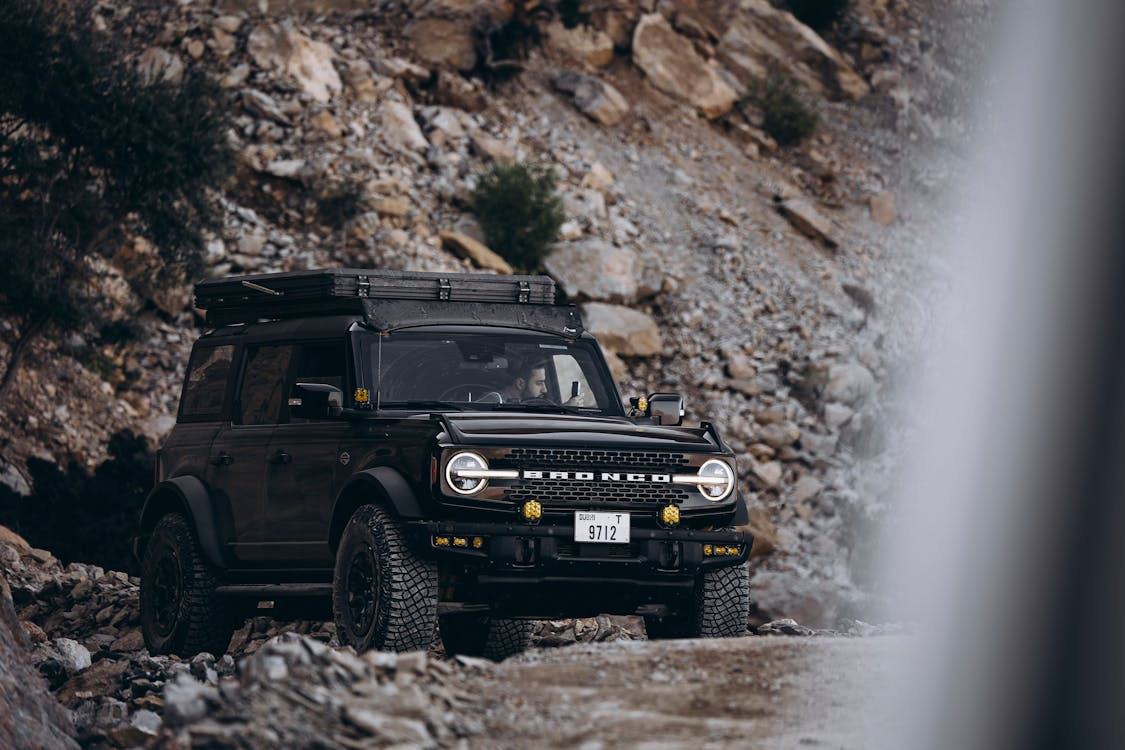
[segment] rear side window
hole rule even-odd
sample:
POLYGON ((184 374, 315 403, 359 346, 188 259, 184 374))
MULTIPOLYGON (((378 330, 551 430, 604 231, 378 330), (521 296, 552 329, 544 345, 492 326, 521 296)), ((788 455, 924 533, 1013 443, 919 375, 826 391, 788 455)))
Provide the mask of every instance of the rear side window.
POLYGON ((193 352, 190 360, 181 405, 180 420, 202 421, 217 420, 221 418, 230 373, 234 347, 230 345, 198 348, 193 352))

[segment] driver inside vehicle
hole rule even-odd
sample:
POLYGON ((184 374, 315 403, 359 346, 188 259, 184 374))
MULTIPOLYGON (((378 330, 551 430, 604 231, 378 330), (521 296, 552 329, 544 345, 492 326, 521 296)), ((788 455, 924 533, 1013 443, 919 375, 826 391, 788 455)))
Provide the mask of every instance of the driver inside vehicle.
POLYGON ((543 361, 516 364, 512 369, 512 379, 508 386, 500 392, 504 403, 518 403, 533 399, 542 399, 547 397, 548 388, 547 384, 546 365, 543 361))

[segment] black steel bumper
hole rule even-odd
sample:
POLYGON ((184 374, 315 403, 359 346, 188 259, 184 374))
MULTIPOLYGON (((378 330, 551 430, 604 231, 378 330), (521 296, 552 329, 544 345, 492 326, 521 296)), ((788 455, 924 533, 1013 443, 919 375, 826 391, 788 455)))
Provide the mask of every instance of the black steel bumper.
POLYGON ((701 571, 745 563, 753 540, 749 532, 632 528, 629 544, 575 543, 572 525, 530 525, 510 523, 440 522, 421 521, 408 523, 418 548, 457 567, 462 572, 455 598, 464 602, 490 602, 491 609, 513 615, 550 617, 581 616, 583 612, 628 614, 665 611, 662 606, 691 595, 701 571))

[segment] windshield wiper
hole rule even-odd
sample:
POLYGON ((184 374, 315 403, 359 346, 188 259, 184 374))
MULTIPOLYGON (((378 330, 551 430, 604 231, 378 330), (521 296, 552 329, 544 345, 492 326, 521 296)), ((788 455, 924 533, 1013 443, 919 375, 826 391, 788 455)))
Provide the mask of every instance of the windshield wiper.
POLYGON ((407 401, 383 401, 380 405, 380 409, 416 409, 420 411, 449 409, 447 410, 463 411, 467 408, 465 404, 436 400, 411 400, 407 401))
POLYGON ((551 413, 558 413, 579 415, 584 413, 579 408, 559 404, 527 403, 506 403, 494 405, 493 411, 521 411, 551 413))

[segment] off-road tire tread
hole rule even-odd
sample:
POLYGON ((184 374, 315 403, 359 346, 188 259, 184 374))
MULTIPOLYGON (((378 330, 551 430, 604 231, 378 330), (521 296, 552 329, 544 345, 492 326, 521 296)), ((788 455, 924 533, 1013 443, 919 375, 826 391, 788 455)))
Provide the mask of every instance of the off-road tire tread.
POLYGON ((715 638, 743 636, 746 632, 749 612, 749 572, 745 563, 706 571, 702 576, 695 593, 695 630, 698 637, 715 638))
POLYGON ((338 557, 334 577, 332 602, 334 618, 340 642, 360 650, 375 649, 398 652, 427 649, 432 641, 437 616, 438 576, 436 564, 419 556, 409 548, 402 525, 383 506, 365 505, 354 512, 345 528, 339 549, 343 551, 348 535, 359 533, 369 534, 379 565, 379 593, 375 625, 367 642, 356 642, 345 625, 344 613, 347 607, 347 597, 341 595, 340 586, 344 561, 338 557))
POLYGON ((484 657, 498 662, 512 656, 518 655, 526 650, 530 642, 534 625, 534 621, 498 618, 490 618, 488 636, 483 653, 484 657))
MULTIPOLYGON (((154 528, 147 550, 153 549, 152 542, 162 535, 168 535, 176 546, 181 560, 184 593, 180 608, 181 612, 177 629, 182 631, 172 635, 162 648, 151 639, 146 629, 142 628, 145 641, 150 652, 172 654, 186 658, 205 651, 219 657, 225 653, 232 637, 234 621, 226 603, 216 593, 218 579, 217 572, 204 558, 192 527, 182 514, 171 513, 162 517, 154 528)), ((146 553, 142 566, 142 585, 155 561, 146 553)), ((152 595, 143 584, 141 592, 143 610, 147 597, 152 595)))

